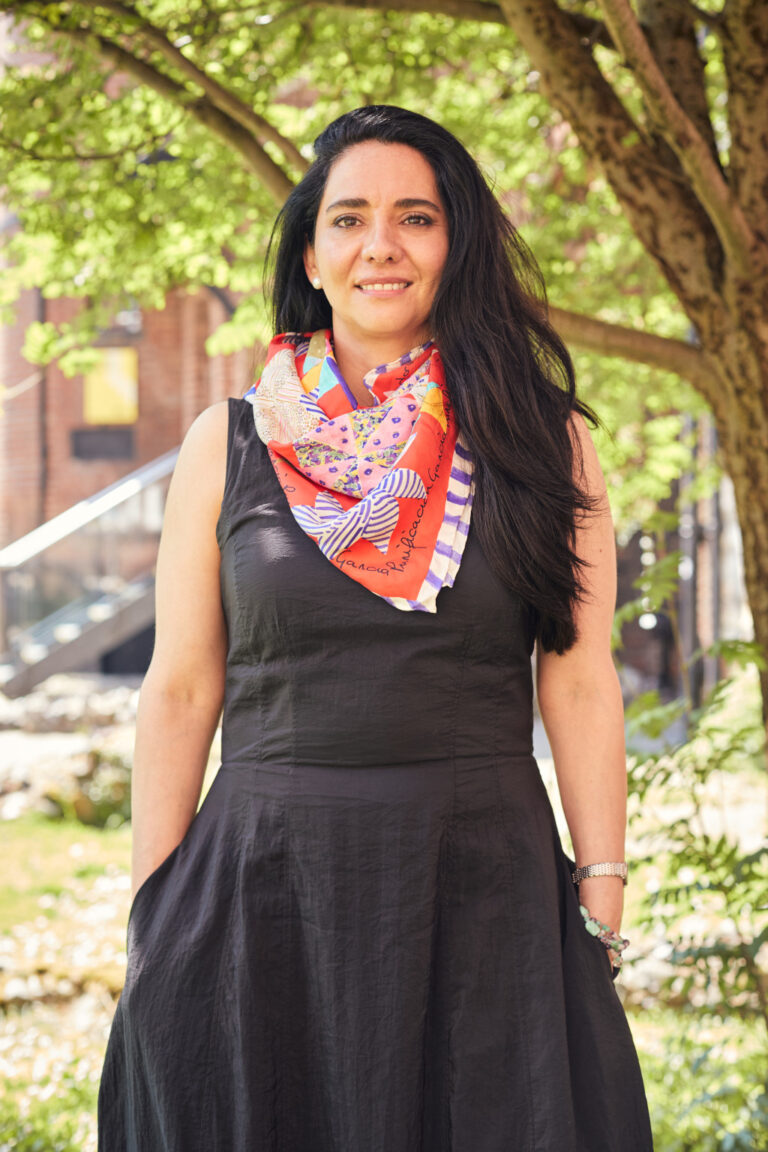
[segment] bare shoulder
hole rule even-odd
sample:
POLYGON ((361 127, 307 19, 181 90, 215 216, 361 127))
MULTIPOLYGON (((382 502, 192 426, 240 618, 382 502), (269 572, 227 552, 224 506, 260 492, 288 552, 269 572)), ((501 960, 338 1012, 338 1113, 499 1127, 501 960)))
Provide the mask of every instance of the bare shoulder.
POLYGON ((218 564, 218 548, 215 532, 225 486, 228 425, 228 403, 222 402, 205 409, 193 422, 183 440, 167 496, 157 570, 164 572, 170 561, 175 568, 194 559, 197 564, 207 557, 212 567, 218 564))
POLYGON ((195 419, 184 437, 180 457, 184 456, 186 465, 195 465, 205 470, 215 469, 217 464, 226 459, 229 403, 225 400, 214 404, 203 410, 195 419))
POLYGON ((606 484, 595 446, 586 420, 579 412, 573 411, 569 418, 569 429, 574 447, 574 472, 577 482, 584 484, 588 492, 594 496, 602 496, 606 491, 606 484))
POLYGON ((168 688, 180 691, 197 691, 202 683, 215 683, 218 692, 225 658, 226 629, 221 604, 219 583, 220 559, 216 530, 225 483, 228 419, 226 402, 208 407, 195 420, 184 438, 168 492, 156 570, 156 638, 152 664, 155 676, 168 688))
POLYGON ((189 429, 185 438, 194 441, 208 437, 221 437, 222 432, 226 440, 228 424, 229 400, 227 399, 215 403, 204 409, 195 419, 189 429))
POLYGON ((223 494, 225 484, 229 405, 226 400, 214 404, 202 411, 195 419, 184 437, 175 470, 172 487, 179 488, 182 484, 196 504, 202 503, 218 510, 223 494))

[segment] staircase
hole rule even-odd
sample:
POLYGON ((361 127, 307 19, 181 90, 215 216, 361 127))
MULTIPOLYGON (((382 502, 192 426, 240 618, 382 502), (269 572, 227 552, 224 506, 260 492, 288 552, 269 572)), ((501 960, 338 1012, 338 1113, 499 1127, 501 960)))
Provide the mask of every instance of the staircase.
POLYGON ((138 469, 0 550, 0 692, 10 697, 22 696, 51 674, 92 666, 100 657, 149 626, 154 621, 154 571, 167 489, 178 454, 177 448, 138 469))

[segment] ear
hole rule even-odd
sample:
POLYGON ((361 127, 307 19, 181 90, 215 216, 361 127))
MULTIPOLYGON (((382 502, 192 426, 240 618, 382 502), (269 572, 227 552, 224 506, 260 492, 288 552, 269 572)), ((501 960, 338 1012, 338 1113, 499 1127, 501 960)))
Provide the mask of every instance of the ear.
POLYGON ((318 274, 314 253, 314 247, 307 238, 305 243, 303 259, 304 266, 307 277, 311 283, 318 274))

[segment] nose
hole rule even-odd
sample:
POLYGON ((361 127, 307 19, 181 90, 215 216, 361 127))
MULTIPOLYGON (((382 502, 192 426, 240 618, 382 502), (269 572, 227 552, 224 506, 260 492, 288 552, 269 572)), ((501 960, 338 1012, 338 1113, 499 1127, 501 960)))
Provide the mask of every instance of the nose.
POLYGON ((365 259, 373 263, 384 263, 397 260, 400 255, 400 248, 394 228, 388 220, 383 218, 374 218, 371 223, 362 254, 365 259))

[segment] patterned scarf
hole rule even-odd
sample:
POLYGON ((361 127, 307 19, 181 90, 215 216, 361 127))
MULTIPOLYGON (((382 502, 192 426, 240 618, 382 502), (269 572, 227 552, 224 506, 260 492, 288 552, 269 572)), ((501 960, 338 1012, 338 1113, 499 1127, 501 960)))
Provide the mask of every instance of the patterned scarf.
POLYGON ((363 380, 375 403, 370 407, 359 406, 342 376, 334 357, 329 330, 306 334, 279 334, 270 344, 262 377, 243 397, 252 404, 257 434, 268 448, 275 471, 297 522, 336 567, 399 609, 435 612, 438 591, 453 585, 467 537, 473 496, 472 455, 457 441, 457 428, 439 353, 430 341, 397 360, 368 372, 363 380))

